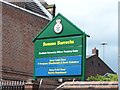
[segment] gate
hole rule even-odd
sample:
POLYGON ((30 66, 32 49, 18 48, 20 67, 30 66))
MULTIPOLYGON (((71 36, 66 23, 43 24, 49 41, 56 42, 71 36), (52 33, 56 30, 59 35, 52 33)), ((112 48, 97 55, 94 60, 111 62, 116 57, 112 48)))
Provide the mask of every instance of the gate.
POLYGON ((24 81, 12 81, 4 80, 0 80, 0 90, 24 90, 24 81))

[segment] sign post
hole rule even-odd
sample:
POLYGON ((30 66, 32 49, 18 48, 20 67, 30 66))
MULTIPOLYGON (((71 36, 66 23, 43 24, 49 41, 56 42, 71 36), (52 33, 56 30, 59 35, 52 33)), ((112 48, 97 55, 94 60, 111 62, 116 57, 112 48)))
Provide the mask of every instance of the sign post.
POLYGON ((60 77, 58 78, 65 77, 80 77, 82 81, 83 80, 85 79, 85 70, 86 52, 86 37, 89 35, 87 35, 72 23, 63 16, 60 14, 58 14, 43 30, 43 31, 39 33, 33 41, 34 43, 34 77, 36 78, 55 77, 60 77))

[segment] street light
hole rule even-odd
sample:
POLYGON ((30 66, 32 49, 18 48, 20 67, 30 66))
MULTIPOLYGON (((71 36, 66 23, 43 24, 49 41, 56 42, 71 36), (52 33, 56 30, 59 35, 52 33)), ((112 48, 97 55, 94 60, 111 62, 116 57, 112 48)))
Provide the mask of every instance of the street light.
POLYGON ((103 47, 103 61, 105 58, 105 46, 108 44, 105 42, 101 42, 101 44, 103 47))

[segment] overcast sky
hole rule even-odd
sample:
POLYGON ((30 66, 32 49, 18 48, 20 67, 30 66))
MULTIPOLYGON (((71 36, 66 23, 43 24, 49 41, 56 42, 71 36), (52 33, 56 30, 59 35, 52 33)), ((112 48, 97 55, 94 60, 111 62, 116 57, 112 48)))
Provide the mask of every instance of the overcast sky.
POLYGON ((60 13, 72 22, 81 29, 81 30, 86 32, 86 34, 90 35, 90 38, 87 39, 87 55, 91 55, 92 53, 92 48, 97 47, 95 48, 99 49, 99 57, 103 59, 103 48, 101 44, 101 42, 107 42, 107 44, 105 48, 105 60, 103 60, 104 62, 116 72, 118 72, 118 1, 120 1, 120 0, 72 0, 44 0, 49 4, 55 4, 56 6, 56 14, 59 13, 60 13))

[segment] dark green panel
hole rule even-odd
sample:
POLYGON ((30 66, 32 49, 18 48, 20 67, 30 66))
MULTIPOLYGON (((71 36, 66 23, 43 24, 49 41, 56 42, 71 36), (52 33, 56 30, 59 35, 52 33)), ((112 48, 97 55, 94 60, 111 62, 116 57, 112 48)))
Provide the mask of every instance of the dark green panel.
POLYGON ((68 47, 56 48, 46 49, 42 48, 41 50, 41 48, 36 50, 35 53, 35 58, 41 58, 54 57, 68 56, 82 55, 82 46, 77 46, 79 47, 68 47))
POLYGON ((52 48, 58 48, 56 47, 61 48, 62 47, 75 46, 73 47, 77 46, 82 45, 82 36, 73 36, 75 37, 70 37, 60 38, 56 38, 48 39, 36 40, 35 45, 36 50, 37 49, 42 48, 46 49, 49 48, 47 49, 52 48))
POLYGON ((45 25, 47 26, 43 28, 42 32, 39 33, 33 40, 33 42, 38 39, 43 38, 41 39, 45 38, 60 37, 69 36, 82 35, 86 35, 85 32, 84 32, 75 25, 62 15, 60 14, 58 14, 52 21, 47 24, 49 25, 45 25), (62 29, 63 29, 61 33, 59 33, 59 34, 54 32, 54 26, 56 25, 56 21, 57 19, 61 19, 61 21, 62 29))
POLYGON ((57 16, 49 26, 49 27, 46 28, 44 32, 42 32, 40 36, 37 38, 43 38, 47 37, 45 38, 51 37, 55 37, 66 36, 71 35, 82 34, 79 30, 79 29, 73 26, 73 24, 68 22, 68 19, 67 22, 65 18, 64 18, 60 15, 58 16, 57 16), (54 26, 56 23, 56 19, 61 19, 62 20, 61 24, 62 23, 64 30, 60 33, 62 34, 56 34, 54 31, 54 26))

